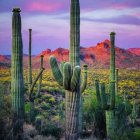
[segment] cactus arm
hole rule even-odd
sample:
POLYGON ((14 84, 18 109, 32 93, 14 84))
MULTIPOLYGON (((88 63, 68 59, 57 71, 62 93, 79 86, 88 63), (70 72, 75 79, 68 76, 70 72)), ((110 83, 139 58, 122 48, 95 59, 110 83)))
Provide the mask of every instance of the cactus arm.
POLYGON ((68 62, 64 64, 63 73, 63 85, 64 89, 69 90, 70 90, 71 77, 72 73, 71 64, 68 62))
POLYGON ((44 68, 42 68, 35 79, 31 86, 30 93, 29 92, 30 100, 34 100, 32 99, 36 97, 33 95, 33 90, 35 86, 35 85, 42 74, 44 70, 44 68))
POLYGON ((53 56, 51 56, 50 59, 50 64, 52 71, 53 75, 55 79, 58 83, 59 85, 63 86, 63 76, 58 66, 56 58, 53 56))
POLYGON ((107 102, 105 88, 105 83, 101 83, 101 97, 102 107, 105 111, 107 108, 107 102))
POLYGON ((60 65, 60 69, 61 73, 63 73, 63 69, 65 62, 62 62, 60 65))
POLYGON ((81 87, 81 93, 83 93, 86 88, 87 84, 87 65, 84 65, 84 77, 81 87))
POLYGON ((76 66, 74 69, 73 74, 71 80, 71 91, 75 91, 77 87, 78 84, 79 86, 80 77, 81 73, 81 69, 80 66, 76 66))
MULTIPOLYGON (((41 88, 42 80, 42 74, 41 74, 39 79, 38 90, 37 95, 40 95, 41 88)), ((43 69, 43 60, 44 56, 42 55, 41 54, 41 59, 40 70, 43 69)))
POLYGON ((110 84, 110 109, 114 109, 115 107, 115 81, 111 81, 110 84))
POLYGON ((98 101, 98 105, 101 105, 101 98, 100 93, 99 80, 95 80, 95 88, 97 100, 98 101))

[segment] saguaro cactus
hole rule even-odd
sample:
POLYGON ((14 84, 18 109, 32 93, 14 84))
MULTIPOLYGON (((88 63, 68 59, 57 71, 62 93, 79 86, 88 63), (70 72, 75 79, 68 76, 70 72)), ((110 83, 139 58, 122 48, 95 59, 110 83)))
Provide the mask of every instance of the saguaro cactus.
POLYGON ((116 89, 115 86, 115 79, 116 81, 115 76, 115 32, 111 32, 110 35, 111 46, 110 51, 110 103, 109 110, 106 110, 106 126, 107 136, 108 138, 112 138, 113 134, 114 135, 116 128, 116 124, 115 109, 115 99, 116 101, 115 92, 116 92, 115 89, 116 89))
POLYGON ((112 138, 113 134, 114 135, 116 128, 116 119, 115 112, 116 102, 115 104, 116 96, 115 94, 116 90, 115 79, 116 81, 115 72, 115 34, 116 33, 112 32, 110 34, 111 45, 110 52, 110 86, 109 90, 110 94, 109 102, 108 99, 106 95, 105 89, 105 85, 103 82, 101 85, 101 94, 99 89, 99 85, 98 81, 95 81, 96 89, 97 99, 100 104, 105 111, 106 117, 106 126, 107 136, 108 138, 112 138), (101 100, 101 104, 100 102, 101 100))
POLYGON ((21 25, 21 20, 20 11, 22 11, 18 8, 14 8, 13 10, 12 25, 12 57, 11 79, 11 85, 12 101, 13 119, 13 139, 16 140, 21 140, 22 138, 23 127, 24 117, 24 88, 23 71, 23 46, 22 42, 21 25))
POLYGON ((65 139, 68 140, 77 140, 78 138, 78 129, 79 119, 80 107, 81 91, 84 91, 86 87, 87 73, 87 68, 86 64, 84 67, 85 71, 85 80, 83 80, 83 83, 80 89, 80 80, 81 82, 80 76, 81 72, 80 61, 80 18, 80 7, 79 0, 71 0, 71 12, 70 31, 70 52, 69 56, 70 62, 66 62, 63 66, 63 71, 61 67, 61 71, 59 68, 56 60, 55 57, 51 56, 50 60, 50 64, 52 69, 53 74, 56 80, 59 84, 60 85, 64 87, 65 91, 66 112, 65 113, 65 128, 66 130, 65 135, 65 139))
POLYGON ((31 52, 32 36, 32 29, 29 29, 29 63, 28 67, 29 65, 28 69, 29 71, 28 76, 29 84, 28 82, 29 86, 29 92, 30 108, 30 122, 34 122, 35 121, 34 108, 34 100, 39 97, 40 93, 42 78, 42 74, 44 70, 43 65, 43 55, 41 55, 41 58, 40 71, 34 81, 32 83, 32 67, 31 52), (38 88, 38 90, 37 94, 34 94, 33 91, 36 84, 39 78, 40 78, 38 88))

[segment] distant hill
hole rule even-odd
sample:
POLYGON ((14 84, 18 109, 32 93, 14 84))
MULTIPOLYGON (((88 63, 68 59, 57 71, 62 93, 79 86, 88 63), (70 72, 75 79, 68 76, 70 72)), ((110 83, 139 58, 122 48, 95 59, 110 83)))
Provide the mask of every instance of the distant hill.
POLYGON ((4 55, 0 55, 0 68, 5 68, 10 67, 10 58, 9 57, 4 55))
MULTIPOLYGON (((94 46, 86 47, 87 48, 81 47, 80 50, 80 57, 82 64, 86 63, 87 64, 90 66, 92 66, 95 68, 109 68, 110 62, 110 41, 108 40, 104 40, 106 41, 101 42, 94 46)), ((134 53, 133 52, 133 48, 131 52, 130 50, 132 49, 127 50, 117 47, 116 48, 116 64, 118 68, 140 68, 140 54, 139 56, 134 53)), ((51 55, 55 56, 57 58, 58 62, 64 61, 68 61, 69 59, 69 51, 68 49, 60 48, 55 49, 57 50, 52 51, 49 49, 48 49, 44 51, 40 54, 35 57, 34 60, 34 64, 35 66, 39 66, 39 57, 40 55, 44 55, 44 60, 47 61, 45 65, 47 67, 49 66, 48 62, 51 55)))
POLYGON ((128 51, 139 56, 140 56, 140 48, 129 48, 128 51))
MULTIPOLYGON (((96 44, 98 45, 87 47, 81 47, 80 50, 80 55, 81 63, 84 64, 86 63, 87 64, 92 67, 97 68, 109 68, 110 62, 110 42, 109 40, 105 40, 105 41, 98 43, 96 44)), ((140 68, 140 49, 135 48, 129 49, 124 49, 117 47, 116 48, 116 62, 117 68, 123 68, 136 69, 140 68)), ((36 56, 32 58, 33 62, 33 67, 38 68, 39 68, 40 64, 40 55, 44 55, 44 66, 48 68, 49 66, 49 59, 51 55, 55 56, 57 58, 58 62, 67 61, 69 60, 69 50, 64 48, 57 48, 56 50, 52 51, 49 49, 44 50, 43 52, 36 56)), ((24 63, 27 68, 28 62, 28 56, 24 56, 24 63)), ((0 61, 1 63, 1 59, 0 61)))

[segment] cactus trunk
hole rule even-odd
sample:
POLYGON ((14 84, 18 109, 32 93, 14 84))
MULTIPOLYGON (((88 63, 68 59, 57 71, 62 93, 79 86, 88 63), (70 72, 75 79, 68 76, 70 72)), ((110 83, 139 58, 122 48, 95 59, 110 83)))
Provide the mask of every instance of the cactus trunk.
POLYGON ((71 17, 70 22, 70 52, 69 56, 70 62, 72 66, 73 67, 74 67, 78 65, 80 65, 80 7, 79 0, 71 0, 71 12, 70 19, 71 17))
POLYGON ((116 129, 116 118, 114 110, 107 110, 106 113, 106 128, 107 134, 107 138, 112 140, 112 139, 114 136, 116 129))
POLYGON ((13 8, 12 26, 12 60, 11 77, 11 85, 12 101, 13 119, 13 139, 16 140, 21 140, 22 138, 23 127, 24 119, 24 88, 23 71, 23 47, 22 40, 21 27, 21 23, 20 10, 19 8, 15 8, 14 10, 13 8))
POLYGON ((30 90, 32 82, 32 65, 31 61, 32 63, 31 58, 31 52, 32 38, 32 29, 29 29, 29 53, 28 58, 29 56, 28 60, 29 58, 28 67, 28 78, 29 90, 30 90))
POLYGON ((106 111, 106 126, 107 134, 107 138, 112 138, 115 132, 116 128, 116 119, 115 112, 116 102, 115 104, 116 96, 116 87, 115 89, 116 84, 115 79, 116 81, 115 73, 115 69, 116 71, 115 66, 115 34, 116 33, 112 32, 110 34, 111 45, 110 52, 110 106, 108 111, 106 111))
POLYGON ((82 86, 80 86, 81 75, 80 58, 80 12, 80 7, 79 0, 71 0, 71 8, 70 33, 70 53, 69 55, 70 63, 64 63, 64 65, 61 65, 61 71, 59 68, 56 60, 54 56, 51 56, 50 59, 50 63, 53 74, 56 80, 61 87, 62 85, 65 90, 66 95, 65 96, 66 107, 65 118, 65 128, 66 130, 65 135, 65 139, 68 140, 77 140, 78 138, 78 126, 80 121, 79 114, 81 114, 80 103, 82 103, 81 100, 81 90, 82 92, 84 91, 86 87, 87 77, 87 66, 85 66, 85 74, 82 86), (62 68, 63 66, 63 70, 62 68))
POLYGON ((120 70, 116 69, 115 74, 115 88, 116 100, 115 98, 116 102, 116 106, 117 105, 118 95, 118 71, 120 70))
POLYGON ((78 104, 80 100, 78 99, 80 99, 79 94, 74 93, 77 92, 75 91, 76 92, 67 91, 66 92, 66 112, 65 116, 66 114, 65 119, 66 130, 65 139, 68 140, 77 140, 78 138, 78 126, 79 120, 78 122, 79 118, 78 120, 79 108, 79 104, 78 104))
POLYGON ((112 32, 110 34, 111 45, 110 52, 110 100, 111 98, 110 102, 111 106, 110 104, 111 109, 114 109, 115 107, 115 34, 116 33, 112 32))
MULTIPOLYGON (((77 140, 78 138, 78 129, 79 119, 79 115, 80 107, 79 109, 80 103, 81 94, 80 91, 80 78, 78 82, 78 84, 75 89, 74 92, 69 92, 69 90, 66 94, 66 123, 65 121, 66 129, 66 135, 65 139, 70 140, 77 140)), ((72 69, 74 69, 74 67, 78 65, 80 66, 80 31, 80 7, 79 0, 71 0, 71 8, 70 31, 70 53, 69 57, 71 65, 72 65, 72 69)))

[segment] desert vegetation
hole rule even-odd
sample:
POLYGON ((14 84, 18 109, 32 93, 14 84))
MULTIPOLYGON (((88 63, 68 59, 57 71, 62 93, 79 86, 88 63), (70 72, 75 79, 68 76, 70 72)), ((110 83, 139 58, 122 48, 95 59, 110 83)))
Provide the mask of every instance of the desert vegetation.
POLYGON ((71 0, 71 12, 70 35, 70 45, 69 62, 63 62, 59 64, 54 56, 50 56, 50 66, 48 69, 44 69, 44 63, 45 61, 43 55, 40 55, 40 66, 37 70, 32 67, 32 29, 29 29, 29 46, 28 65, 28 69, 23 67, 23 45, 22 41, 20 8, 13 8, 12 27, 12 52, 11 67, 6 69, 0 69, 0 108, 1 106, 0 115, 0 140, 40 140, 63 139, 68 140, 89 139, 93 139, 101 140, 105 139, 112 140, 139 140, 140 138, 140 81, 140 70, 122 69, 117 69, 115 61, 115 32, 110 32, 110 69, 95 69, 86 65, 80 66, 80 7, 79 0, 71 0))

